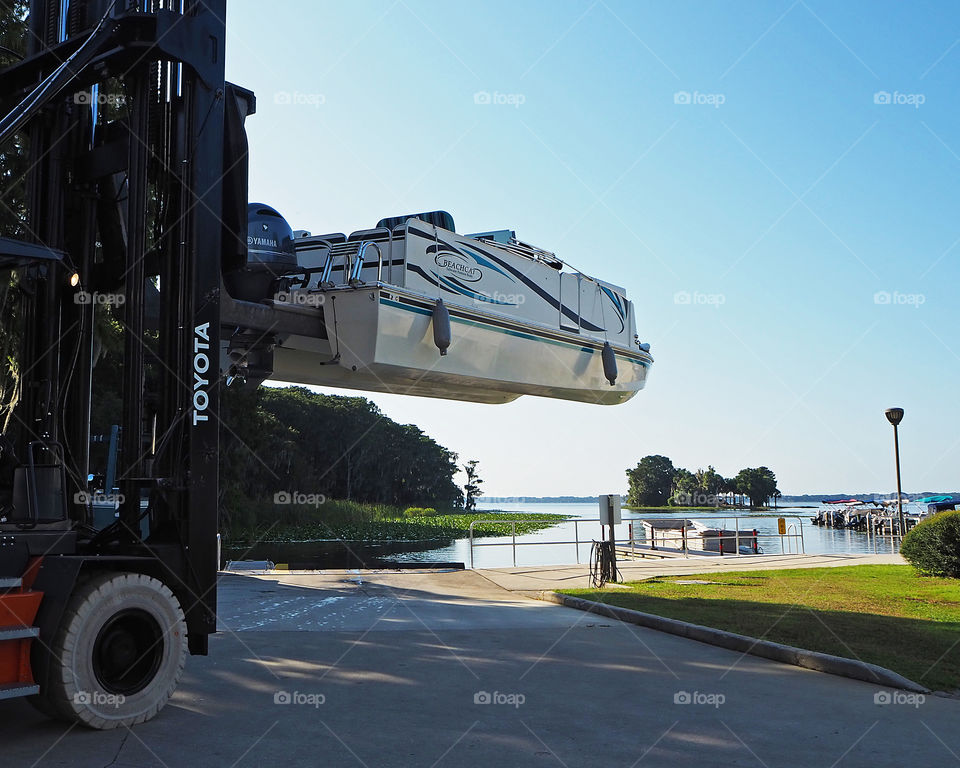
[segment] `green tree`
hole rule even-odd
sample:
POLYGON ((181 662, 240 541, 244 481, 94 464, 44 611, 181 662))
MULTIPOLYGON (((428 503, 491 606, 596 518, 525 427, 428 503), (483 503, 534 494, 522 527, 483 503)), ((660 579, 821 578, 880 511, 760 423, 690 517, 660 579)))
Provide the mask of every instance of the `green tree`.
POLYGON ((719 495, 724 491, 725 479, 715 469, 712 465, 708 465, 707 470, 698 470, 697 474, 699 490, 706 498, 705 503, 715 506, 719 506, 719 495))
POLYGON ((641 459, 635 468, 626 471, 629 483, 628 498, 628 504, 632 506, 665 506, 670 498, 674 477, 677 471, 669 458, 661 455, 650 455, 641 459))
POLYGON ((724 494, 733 494, 733 505, 736 506, 738 505, 740 491, 737 478, 725 478, 723 482, 722 491, 724 494))
POLYGON ((694 506, 697 502, 697 498, 699 488, 697 475, 683 468, 678 468, 675 472, 671 486, 670 504, 676 506, 694 506))
POLYGON ((773 496, 777 489, 776 475, 768 468, 764 466, 757 468, 747 468, 740 471, 735 479, 739 491, 749 498, 751 508, 760 508, 766 505, 769 499, 773 496))
POLYGON ((465 499, 464 504, 465 511, 470 512, 475 511, 476 499, 480 494, 483 481, 479 476, 477 468, 478 464, 478 460, 471 460, 464 465, 464 471, 466 472, 467 482, 464 487, 464 495, 465 499))

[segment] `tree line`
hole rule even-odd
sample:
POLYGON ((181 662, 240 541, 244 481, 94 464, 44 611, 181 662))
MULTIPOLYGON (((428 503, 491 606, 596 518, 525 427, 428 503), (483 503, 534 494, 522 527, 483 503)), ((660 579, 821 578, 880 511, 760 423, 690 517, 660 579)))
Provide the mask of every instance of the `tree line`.
POLYGON ((635 468, 625 470, 629 483, 627 506, 720 506, 726 496, 732 495, 734 505, 748 503, 751 508, 759 508, 767 505, 769 501, 780 497, 775 473, 765 466, 741 469, 733 478, 725 478, 711 466, 692 472, 686 469, 675 467, 668 457, 660 455, 649 455, 642 458, 635 468))
POLYGON ((268 502, 279 491, 319 495, 336 499, 404 506, 428 506, 451 509, 463 507, 463 494, 453 479, 458 470, 456 454, 440 445, 415 425, 400 424, 386 417, 375 404, 365 398, 319 394, 302 387, 230 388, 222 390, 221 413, 221 515, 226 517, 253 504, 268 502))

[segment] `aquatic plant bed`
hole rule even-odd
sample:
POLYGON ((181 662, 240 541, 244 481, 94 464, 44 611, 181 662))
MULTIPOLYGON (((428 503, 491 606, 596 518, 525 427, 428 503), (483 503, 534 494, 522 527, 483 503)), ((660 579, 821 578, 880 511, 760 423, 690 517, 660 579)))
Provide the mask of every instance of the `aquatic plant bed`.
POLYGON ((881 665, 934 690, 956 691, 960 684, 960 580, 918 576, 911 566, 889 565, 865 565, 847 567, 716 573, 662 577, 601 590, 563 590, 565 594, 811 650, 881 665))
POLYGON ((551 527, 572 518, 562 514, 532 514, 482 511, 477 513, 442 514, 419 517, 404 517, 370 520, 325 520, 319 516, 313 520, 273 527, 265 526, 239 531, 230 544, 241 545, 255 542, 268 543, 289 543, 343 539, 344 540, 369 542, 446 540, 469 537, 470 522, 480 520, 496 522, 477 523, 474 528, 474 537, 511 536, 512 521, 516 521, 516 534, 528 534, 551 527))

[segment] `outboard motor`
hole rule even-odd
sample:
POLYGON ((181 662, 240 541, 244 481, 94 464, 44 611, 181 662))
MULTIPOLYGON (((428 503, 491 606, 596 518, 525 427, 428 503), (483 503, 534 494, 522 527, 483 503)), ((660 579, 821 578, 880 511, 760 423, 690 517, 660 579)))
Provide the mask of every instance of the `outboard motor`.
POLYGON ((248 205, 247 261, 244 267, 224 275, 225 285, 233 298, 246 301, 259 302, 273 297, 275 280, 298 270, 298 263, 294 246, 292 229, 283 217, 272 207, 259 203, 252 203, 248 205))

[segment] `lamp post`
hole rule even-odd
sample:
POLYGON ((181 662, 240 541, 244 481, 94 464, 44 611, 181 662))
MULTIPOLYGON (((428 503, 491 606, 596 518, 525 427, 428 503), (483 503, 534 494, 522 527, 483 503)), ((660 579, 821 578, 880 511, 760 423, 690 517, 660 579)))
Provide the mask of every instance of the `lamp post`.
POLYGON ((904 413, 903 408, 890 408, 885 411, 886 418, 893 425, 894 431, 895 453, 897 484, 897 494, 900 534, 902 538, 906 533, 905 519, 902 506, 901 481, 899 451, 898 432, 898 426, 902 420, 904 413))

